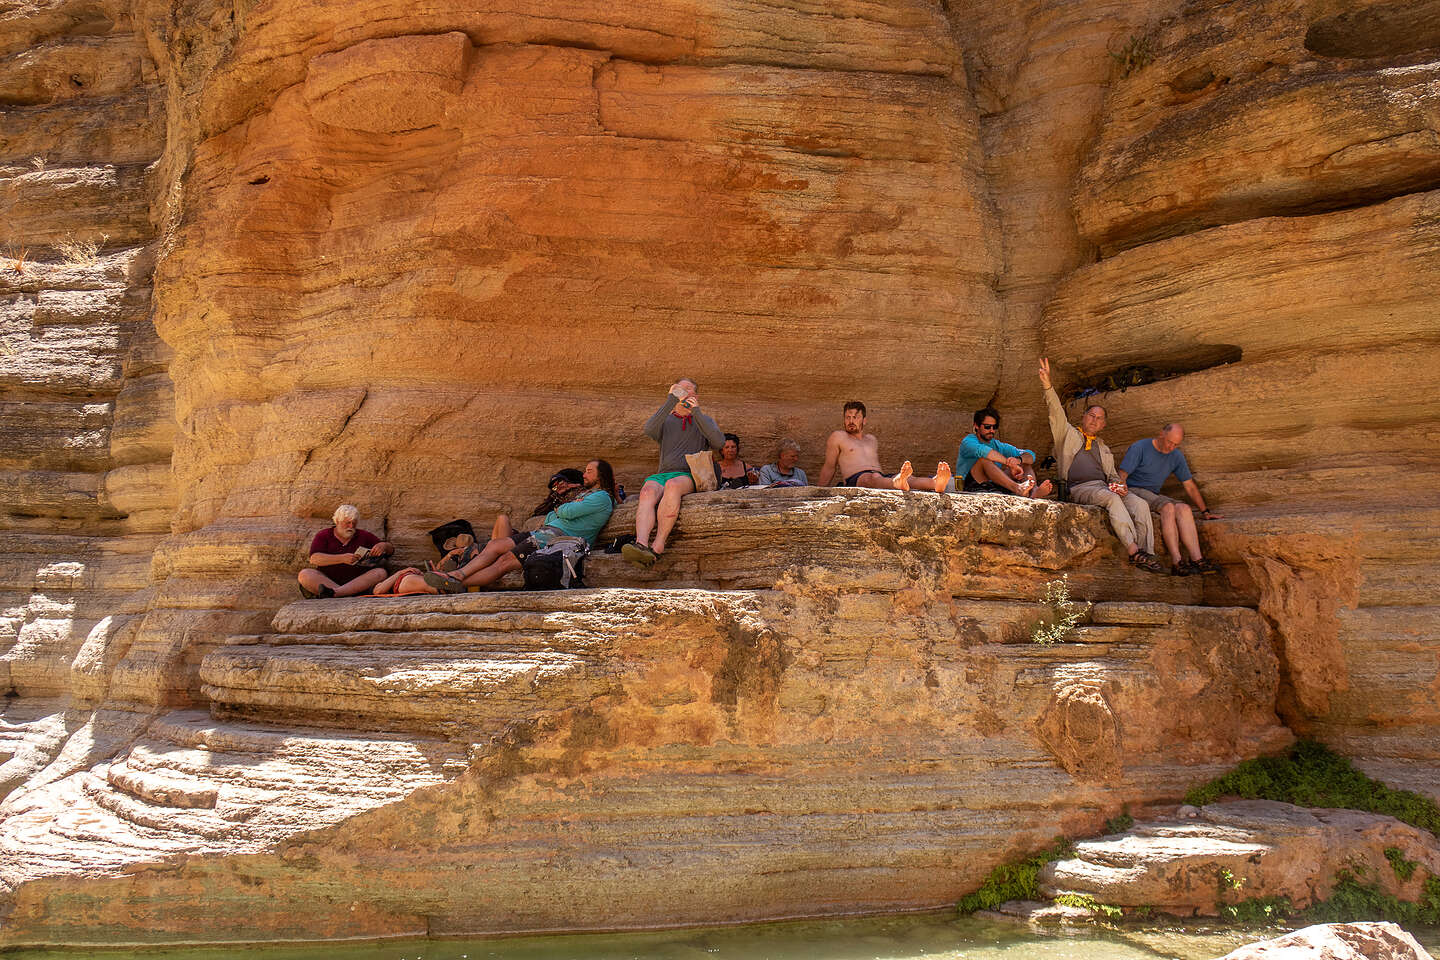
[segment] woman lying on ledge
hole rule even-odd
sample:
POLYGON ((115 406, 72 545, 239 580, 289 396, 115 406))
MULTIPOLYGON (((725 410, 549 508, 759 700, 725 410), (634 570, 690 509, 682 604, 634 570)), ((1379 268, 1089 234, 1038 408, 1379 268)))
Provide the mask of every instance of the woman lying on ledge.
POLYGON ((421 593, 460 593, 472 586, 489 586, 509 572, 520 569, 525 556, 545 546, 556 536, 583 537, 592 544, 609 519, 616 501, 613 471, 609 463, 603 460, 592 460, 586 465, 583 475, 583 495, 577 499, 560 505, 547 514, 541 527, 534 532, 516 532, 506 516, 497 517, 493 539, 470 561, 452 573, 407 568, 374 587, 377 595, 407 595, 421 593))

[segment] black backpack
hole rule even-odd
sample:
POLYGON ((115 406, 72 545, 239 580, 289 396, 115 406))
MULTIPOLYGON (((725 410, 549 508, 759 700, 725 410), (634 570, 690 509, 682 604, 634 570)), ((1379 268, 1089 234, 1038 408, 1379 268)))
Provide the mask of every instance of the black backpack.
POLYGON ((553 539, 549 544, 528 554, 522 561, 525 590, 547 590, 584 587, 583 576, 584 561, 589 552, 589 545, 585 538, 562 536, 553 539))

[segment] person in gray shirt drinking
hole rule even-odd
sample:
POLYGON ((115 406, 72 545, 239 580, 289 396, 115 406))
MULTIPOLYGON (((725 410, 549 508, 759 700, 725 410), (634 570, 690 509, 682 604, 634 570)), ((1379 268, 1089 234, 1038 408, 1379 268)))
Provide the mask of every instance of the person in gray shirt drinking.
POLYGON ((668 538, 679 515, 681 498, 695 490, 695 483, 685 456, 721 448, 725 437, 714 419, 700 411, 697 385, 692 378, 681 378, 672 385, 666 398, 644 425, 645 434, 660 444, 658 471, 646 478, 639 495, 636 517, 635 542, 622 547, 622 553, 630 562, 647 567, 652 566, 665 551, 668 538))

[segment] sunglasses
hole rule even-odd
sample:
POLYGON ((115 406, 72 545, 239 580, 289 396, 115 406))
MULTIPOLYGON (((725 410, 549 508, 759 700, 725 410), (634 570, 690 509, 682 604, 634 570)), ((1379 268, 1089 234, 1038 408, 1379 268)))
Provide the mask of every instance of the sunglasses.
POLYGON ((994 430, 998 428, 998 424, 980 424, 979 427, 983 430, 994 430))

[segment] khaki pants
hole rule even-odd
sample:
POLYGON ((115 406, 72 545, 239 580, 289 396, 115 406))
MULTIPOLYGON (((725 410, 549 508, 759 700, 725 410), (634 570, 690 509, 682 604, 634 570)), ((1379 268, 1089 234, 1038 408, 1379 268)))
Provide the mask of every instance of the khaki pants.
POLYGON ((1155 537, 1149 504, 1132 490, 1123 498, 1111 491, 1105 481, 1094 480, 1071 486, 1069 490, 1069 498, 1072 502, 1105 507, 1108 512, 1112 528, 1125 545, 1138 544, 1140 550, 1153 554, 1155 537))

